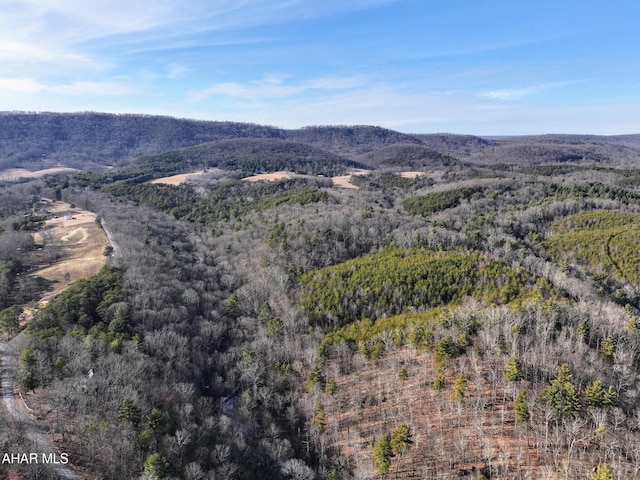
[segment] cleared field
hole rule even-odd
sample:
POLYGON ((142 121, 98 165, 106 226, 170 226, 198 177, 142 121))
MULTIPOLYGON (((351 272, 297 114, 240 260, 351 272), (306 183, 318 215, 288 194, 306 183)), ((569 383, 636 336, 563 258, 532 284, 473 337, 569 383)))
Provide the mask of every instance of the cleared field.
MULTIPOLYGON (((266 181, 273 181, 296 178, 317 178, 312 175, 304 175, 286 171, 278 171, 276 172, 262 173, 249 176, 241 180, 251 182, 266 181)), ((370 173, 370 170, 358 169, 354 169, 349 174, 340 176, 332 177, 333 186, 337 188, 352 189, 358 189, 360 188, 349 181, 353 175, 366 175, 370 173)), ((186 174, 182 174, 155 179, 148 183, 160 184, 178 185, 185 182, 189 179, 195 177, 200 176, 206 172, 203 171, 186 174)), ((415 178, 424 174, 424 172, 402 172, 401 176, 408 178, 415 178)))
POLYGON ((161 184, 178 185, 184 183, 189 179, 203 175, 206 172, 204 171, 192 172, 194 173, 181 174, 165 177, 160 178, 149 181, 149 183, 156 184, 161 184))
POLYGON ((55 295, 77 280, 93 276, 105 265, 107 257, 103 255, 104 250, 108 243, 107 237, 101 227, 96 222, 96 215, 90 212, 74 209, 69 205, 54 201, 48 208, 56 217, 48 220, 40 231, 34 234, 34 241, 42 246, 31 261, 38 268, 30 273, 31 276, 38 276, 56 283, 48 295, 55 295))
MULTIPOLYGON (((272 181, 295 178, 317 178, 311 175, 303 175, 285 171, 258 174, 243 178, 243 180, 252 182, 263 181, 272 181)), ((354 189, 358 189, 359 187, 349 182, 352 175, 365 175, 371 172, 369 170, 359 169, 354 169, 349 174, 340 176, 330 177, 333 183, 333 187, 337 188, 354 189)))
POLYGON ((301 177, 305 177, 305 175, 302 175, 291 172, 283 171, 276 172, 266 173, 252 175, 244 178, 241 180, 253 182, 262 181, 274 181, 284 179, 296 178, 301 177))
POLYGON ((334 187, 340 188, 351 189, 360 189, 357 185, 352 184, 350 181, 352 176, 367 175, 372 171, 363 169, 353 169, 350 173, 346 175, 333 177, 332 179, 334 187))
POLYGON ((51 168, 35 171, 31 171, 20 168, 9 169, 0 171, 0 181, 6 181, 8 182, 17 181, 21 179, 29 179, 40 178, 47 175, 76 172, 80 170, 68 167, 53 167, 51 168))
POLYGON ((406 172, 400 172, 400 176, 404 178, 415 179, 426 175, 426 173, 425 172, 413 171, 408 171, 406 172))

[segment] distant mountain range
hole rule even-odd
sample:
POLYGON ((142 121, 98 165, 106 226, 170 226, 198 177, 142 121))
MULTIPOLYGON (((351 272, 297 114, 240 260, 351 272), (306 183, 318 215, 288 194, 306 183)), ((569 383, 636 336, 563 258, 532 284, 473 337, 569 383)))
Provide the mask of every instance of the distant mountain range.
POLYGON ((159 116, 125 114, 121 115, 100 113, 34 113, 0 112, 0 169, 18 167, 34 170, 54 166, 59 164, 84 170, 99 170, 122 161, 208 144, 200 150, 189 152, 197 163, 206 160, 211 164, 245 162, 246 167, 269 169, 269 163, 281 166, 284 159, 305 163, 325 161, 329 164, 341 163, 347 166, 367 166, 373 168, 404 165, 415 167, 448 164, 460 160, 467 162, 492 163, 504 158, 521 163, 561 162, 582 160, 624 164, 638 160, 640 153, 640 135, 603 136, 585 135, 552 135, 490 139, 468 135, 432 134, 411 135, 375 126, 315 126, 292 130, 246 123, 190 120, 159 116))

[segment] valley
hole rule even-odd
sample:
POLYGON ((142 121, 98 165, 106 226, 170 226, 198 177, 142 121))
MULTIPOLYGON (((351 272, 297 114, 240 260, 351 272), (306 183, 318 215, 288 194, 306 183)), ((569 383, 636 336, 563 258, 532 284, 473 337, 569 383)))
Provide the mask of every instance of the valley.
MULTIPOLYGON (((15 118, 35 131, 0 140, 4 168, 48 169, 41 152, 17 155, 26 144, 56 145, 46 156, 78 170, 4 184, 0 189, 0 326, 6 338, 20 333, 13 381, 39 416, 40 429, 51 432, 60 451, 71 452, 70 463, 78 478, 122 479, 127 478, 356 480, 385 478, 487 480, 640 478, 640 366, 640 252, 637 247, 640 212, 640 142, 637 136, 539 136, 492 139, 446 134, 411 135, 369 126, 315 127, 293 130, 223 122, 197 122, 158 117, 48 114, 15 118), (27 324, 15 320, 19 308, 33 308, 46 296, 27 324), (102 133, 83 140, 99 124, 102 133)), ((7 421, 0 428, 2 449, 28 445, 28 433, 7 421)), ((41 478, 42 473, 18 464, 10 473, 0 465, 0 478, 41 478)), ((10 132, 10 114, 0 118, 10 132)))

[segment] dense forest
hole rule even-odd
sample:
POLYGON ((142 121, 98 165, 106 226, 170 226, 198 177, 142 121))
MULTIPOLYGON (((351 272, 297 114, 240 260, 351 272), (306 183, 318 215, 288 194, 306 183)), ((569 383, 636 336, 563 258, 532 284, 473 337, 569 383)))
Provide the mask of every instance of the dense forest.
MULTIPOLYGON (((640 145, 635 137, 544 136, 486 140, 463 135, 407 135, 373 127, 311 127, 294 132, 259 126, 186 121, 142 116, 4 114, 0 154, 3 165, 14 166, 19 151, 40 151, 44 144, 30 143, 31 135, 56 133, 59 159, 77 147, 77 160, 93 154, 97 165, 84 164, 82 172, 5 185, 0 190, 0 328, 14 365, 16 389, 27 398, 35 420, 82 479, 255 479, 338 480, 387 478, 440 479, 640 479, 640 250, 640 145), (37 301, 51 287, 33 271, 30 256, 51 246, 34 239, 50 215, 42 209, 43 199, 57 199, 96 213, 112 233, 119 251, 97 275, 72 283, 47 303, 37 301), (216 170, 177 185, 148 182, 161 176, 206 169, 216 170), (258 182, 243 181, 245 174, 282 170, 305 176, 258 182), (128 148, 110 138, 119 122, 131 129, 128 148), (345 189, 333 177, 365 166, 345 189), (80 148, 76 142, 94 127, 100 132, 80 148)), ((33 451, 28 434, 7 412, 1 410, 0 445, 3 451, 33 451)), ((0 465, 0 478, 56 478, 47 465, 0 465)))

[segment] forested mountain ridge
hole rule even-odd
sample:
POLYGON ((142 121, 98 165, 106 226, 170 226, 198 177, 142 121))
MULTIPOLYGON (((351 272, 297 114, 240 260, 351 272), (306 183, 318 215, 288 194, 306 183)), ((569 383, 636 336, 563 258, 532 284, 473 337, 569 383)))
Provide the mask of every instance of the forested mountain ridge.
POLYGON ((493 144, 493 142, 476 136, 468 135, 447 134, 444 133, 440 134, 420 134, 415 136, 421 140, 423 144, 435 150, 443 152, 469 152, 484 148, 493 144))
POLYGON ((284 138, 283 132, 277 128, 230 122, 209 122, 190 120, 180 120, 169 117, 142 115, 119 115, 90 112, 73 114, 55 113, 23 113, 5 112, 0 115, 0 157, 3 163, 1 167, 40 165, 60 162, 66 165, 89 169, 112 164, 125 159, 191 146, 224 138, 284 138))
POLYGON ((614 135, 604 136, 606 135, 592 135, 570 134, 542 134, 544 135, 517 136, 505 137, 504 140, 508 142, 516 142, 524 140, 539 140, 560 143, 572 143, 576 144, 593 143, 607 143, 623 145, 637 148, 640 144, 640 134, 614 135))
MULTIPOLYGON (((119 161, 225 139, 278 139, 307 144, 326 151, 328 155, 341 155, 348 156, 369 151, 380 146, 396 143, 421 143, 417 138, 378 127, 312 127, 296 130, 286 130, 274 127, 243 123, 189 120, 147 115, 118 115, 89 112, 75 114, 2 112, 0 119, 0 168, 16 167, 39 168, 60 163, 85 170, 113 164, 119 161)), ((248 148, 236 141, 239 155, 248 148)))
POLYGON ((346 172, 348 168, 359 167, 363 165, 335 154, 304 143, 280 139, 234 138, 216 141, 186 148, 138 158, 120 165, 124 169, 140 169, 146 172, 166 175, 174 173, 191 171, 198 168, 218 168, 231 171, 239 170, 250 173, 285 170, 297 173, 332 176, 346 172))
POLYGON ((536 163, 568 163, 581 161, 622 166, 629 165, 634 165, 640 155, 640 136, 629 135, 624 136, 556 135, 541 135, 537 136, 509 137, 498 140, 493 140, 483 148, 468 152, 468 159, 472 161, 487 162, 500 162, 525 164, 536 163))
POLYGON ((288 138, 304 143, 310 144, 326 150, 331 151, 350 158, 386 146, 394 144, 422 144, 420 140, 414 136, 379 127, 362 125, 360 126, 324 126, 306 127, 299 129, 286 131, 288 138))
POLYGON ((412 143, 408 144, 404 143, 390 145, 381 147, 356 157, 362 163, 371 168, 397 168, 401 169, 410 168, 417 168, 442 165, 452 165, 458 162, 453 156, 442 153, 425 145, 412 143))
MULTIPOLYGON (((439 480, 640 479, 640 292, 638 240, 640 236, 640 159, 631 140, 564 136, 492 139, 442 134, 407 136, 374 127, 314 127, 292 139, 289 131, 264 129, 265 137, 225 138, 137 157, 103 173, 84 172, 0 187, 0 326, 5 339, 22 330, 16 349, 16 385, 58 448, 69 454, 70 465, 83 479, 349 480, 394 478, 439 480), (95 277, 76 283, 35 311, 27 326, 21 308, 36 308, 39 282, 29 257, 55 257, 54 245, 33 235, 50 216, 44 198, 57 198, 97 213, 116 239, 122 255, 95 277), (336 188, 330 176, 354 165, 353 158, 372 167, 352 180, 360 189, 336 188), (248 171, 284 169, 315 174, 254 183, 239 178, 248 171), (146 182, 161 174, 215 167, 180 186, 146 182)), ((20 429, 0 422, 0 449, 34 448, 20 429)), ((0 465, 0 478, 47 478, 43 465, 0 465)))
POLYGON ((628 165, 640 152, 638 136, 547 135, 526 137, 509 137, 498 140, 489 140, 469 135, 439 134, 411 135, 375 126, 321 126, 287 129, 246 123, 192 120, 158 116, 124 114, 118 115, 92 112, 78 113, 40 113, 0 112, 0 170, 15 167, 37 170, 60 164, 84 170, 102 170, 121 161, 211 143, 210 153, 221 157, 212 163, 248 155, 255 157, 256 151, 265 149, 265 155, 275 147, 265 143, 258 147, 260 141, 292 141, 290 152, 280 147, 279 157, 286 153, 289 160, 310 155, 319 156, 325 155, 331 163, 338 158, 364 163, 371 167, 398 166, 405 157, 407 166, 450 164, 456 159, 481 163, 537 163, 585 160, 628 165), (314 153, 298 151, 304 145, 314 153))

